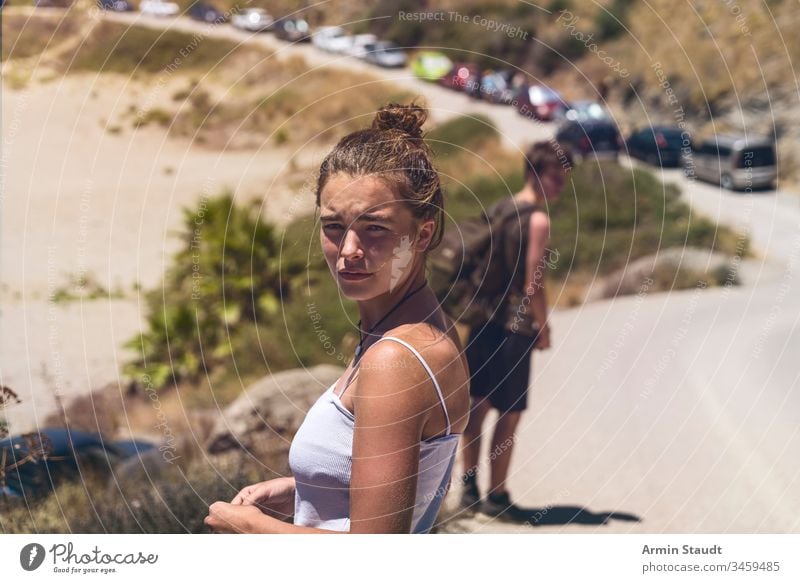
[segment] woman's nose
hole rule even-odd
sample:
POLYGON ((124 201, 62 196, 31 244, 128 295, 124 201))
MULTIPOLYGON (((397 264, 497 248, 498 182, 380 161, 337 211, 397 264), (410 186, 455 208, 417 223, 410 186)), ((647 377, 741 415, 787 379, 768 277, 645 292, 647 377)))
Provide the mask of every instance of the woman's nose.
POLYGON ((347 229, 343 238, 340 250, 340 255, 344 258, 348 259, 363 256, 363 252, 361 248, 360 241, 356 233, 351 229, 347 229))

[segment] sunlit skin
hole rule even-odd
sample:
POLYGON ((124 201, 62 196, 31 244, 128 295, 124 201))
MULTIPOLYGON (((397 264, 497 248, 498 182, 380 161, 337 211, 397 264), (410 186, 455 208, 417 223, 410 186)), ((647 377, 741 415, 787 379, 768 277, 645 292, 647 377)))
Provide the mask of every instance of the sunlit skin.
POLYGON ((353 177, 346 174, 336 174, 329 179, 320 196, 320 233, 322 250, 329 268, 343 295, 348 298, 357 301, 363 329, 368 330, 408 291, 415 289, 424 280, 418 277, 411 281, 412 274, 425 275, 421 269, 422 253, 430 243, 435 225, 433 220, 421 222, 414 218, 408 206, 390 189, 385 181, 374 175, 353 177), (358 281, 347 281, 340 276, 341 270, 355 270, 370 273, 368 278, 358 281), (413 260, 407 260, 413 252, 413 260))
MULTIPOLYGON (((351 387, 341 395, 353 364, 347 367, 334 390, 345 407, 355 414, 350 501, 351 533, 410 532, 415 493, 420 441, 441 435, 447 424, 427 373, 406 348, 393 342, 381 342, 369 351, 365 349, 387 331, 425 351, 425 358, 435 372, 448 403, 453 432, 460 433, 466 427, 469 408, 469 370, 454 328, 442 312, 436 297, 429 287, 424 287, 365 339, 364 351, 351 387)), ((343 296, 357 302, 362 330, 370 330, 405 294, 420 287, 425 280, 424 255, 436 228, 433 220, 417 220, 407 206, 381 177, 338 174, 331 176, 320 194, 320 237, 323 254, 343 296), (342 278, 342 270, 353 270, 370 274, 356 282, 342 278)), ((204 523, 215 533, 267 533, 346 534, 337 531, 291 524, 259 510, 257 503, 285 516, 293 512, 295 478, 286 477, 247 486, 230 502, 213 502, 204 523)))

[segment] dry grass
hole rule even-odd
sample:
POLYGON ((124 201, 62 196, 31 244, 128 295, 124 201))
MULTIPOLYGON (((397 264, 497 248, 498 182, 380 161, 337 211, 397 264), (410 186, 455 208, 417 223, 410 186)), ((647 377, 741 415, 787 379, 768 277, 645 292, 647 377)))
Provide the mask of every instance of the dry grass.
POLYGON ((17 59, 23 59, 35 56, 57 45, 65 39, 73 36, 81 29, 82 17, 70 11, 65 13, 59 12, 49 13, 45 12, 37 13, 4 13, 2 19, 2 60, 17 59))
POLYGON ((208 533, 203 521, 211 503, 218 500, 228 501, 245 485, 281 475, 284 463, 270 458, 237 454, 223 457, 193 459, 174 465, 159 464, 150 459, 145 462, 135 461, 113 472, 84 468, 81 481, 61 483, 48 497, 32 500, 0 498, 0 532, 7 534, 34 533, 208 533))

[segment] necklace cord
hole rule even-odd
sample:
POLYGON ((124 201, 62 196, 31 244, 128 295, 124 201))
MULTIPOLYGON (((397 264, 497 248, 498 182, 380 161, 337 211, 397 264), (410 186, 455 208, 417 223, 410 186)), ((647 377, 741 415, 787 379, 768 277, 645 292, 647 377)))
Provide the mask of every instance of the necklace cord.
POLYGON ((418 292, 428 285, 427 278, 421 286, 411 292, 405 294, 403 298, 393 307, 374 325, 366 332, 366 336, 362 336, 361 324, 361 320, 358 321, 359 334, 360 339, 355 352, 357 357, 360 354, 362 346, 367 336, 368 336, 400 306, 418 292))

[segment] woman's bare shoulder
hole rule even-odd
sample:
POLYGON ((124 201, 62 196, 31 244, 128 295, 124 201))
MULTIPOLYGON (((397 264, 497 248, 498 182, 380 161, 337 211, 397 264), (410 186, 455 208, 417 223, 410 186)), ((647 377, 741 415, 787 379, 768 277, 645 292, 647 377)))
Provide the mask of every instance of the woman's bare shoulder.
POLYGON ((446 325, 444 330, 429 323, 422 322, 398 326, 389 331, 384 335, 394 337, 405 342, 414 348, 422 357, 431 369, 437 378, 446 377, 460 383, 464 375, 469 376, 466 360, 457 332, 450 319, 445 316, 446 325))

